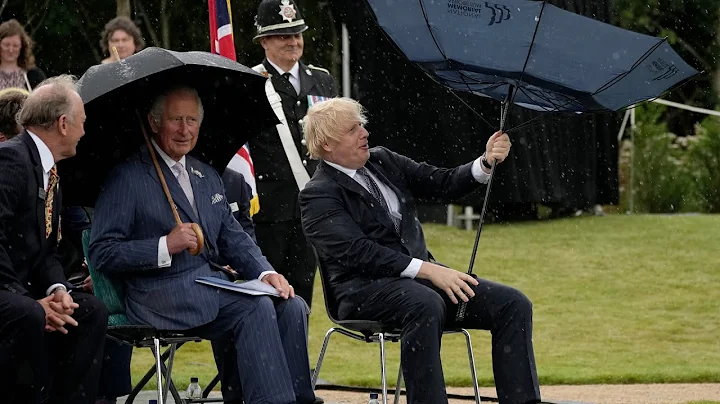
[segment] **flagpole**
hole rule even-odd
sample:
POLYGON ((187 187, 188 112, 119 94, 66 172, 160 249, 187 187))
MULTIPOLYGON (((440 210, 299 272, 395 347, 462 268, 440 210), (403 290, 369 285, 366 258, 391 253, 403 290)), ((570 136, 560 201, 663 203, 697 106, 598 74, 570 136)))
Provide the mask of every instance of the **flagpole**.
POLYGON ((350 51, 349 34, 346 23, 342 23, 342 89, 344 97, 351 97, 350 78, 350 51))

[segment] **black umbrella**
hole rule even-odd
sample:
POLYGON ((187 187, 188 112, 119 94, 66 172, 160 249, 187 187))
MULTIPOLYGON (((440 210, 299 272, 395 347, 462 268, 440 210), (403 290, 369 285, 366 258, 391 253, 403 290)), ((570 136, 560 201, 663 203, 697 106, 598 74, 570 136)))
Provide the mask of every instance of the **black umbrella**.
POLYGON ((221 56, 205 52, 176 52, 152 46, 119 62, 93 66, 78 81, 79 93, 85 104, 87 119, 85 126, 86 135, 79 141, 76 157, 62 161, 59 165, 63 183, 65 206, 93 206, 110 169, 138 150, 144 143, 138 114, 145 125, 151 101, 156 94, 174 85, 187 85, 197 90, 202 100, 204 116, 197 144, 191 155, 209 164, 221 174, 236 151, 253 135, 265 127, 277 125, 278 121, 266 97, 265 88, 266 78, 247 67, 221 56))

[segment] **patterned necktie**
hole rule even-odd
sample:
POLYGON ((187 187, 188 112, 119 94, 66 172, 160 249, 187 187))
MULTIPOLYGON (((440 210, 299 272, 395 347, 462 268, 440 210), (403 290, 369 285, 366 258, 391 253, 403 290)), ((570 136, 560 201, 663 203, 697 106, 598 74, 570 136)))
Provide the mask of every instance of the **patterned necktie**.
MULTIPOLYGON (((51 169, 49 173, 48 185, 46 189, 45 210, 45 221, 46 239, 49 237, 52 231, 53 206, 54 196, 57 185, 59 178, 55 164, 51 169)), ((58 230, 58 242, 60 239, 59 228, 58 230)))
POLYGON ((180 162, 177 162, 172 168, 181 187, 186 197, 196 214, 197 214, 197 209, 195 205, 194 197, 190 181, 187 172, 184 167, 180 162))
POLYGON ((380 204, 386 212, 391 219, 394 225, 397 234, 400 234, 400 220, 391 214, 387 202, 381 192, 378 185, 369 174, 369 171, 364 167, 357 170, 357 172, 363 180, 367 186, 367 188, 370 193, 380 204))

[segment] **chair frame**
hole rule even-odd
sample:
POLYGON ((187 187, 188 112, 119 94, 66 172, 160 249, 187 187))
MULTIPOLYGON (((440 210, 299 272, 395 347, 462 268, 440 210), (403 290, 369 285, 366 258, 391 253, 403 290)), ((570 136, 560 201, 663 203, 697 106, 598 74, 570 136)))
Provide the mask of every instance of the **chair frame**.
MULTIPOLYGON (((339 320, 335 318, 335 313, 328 290, 325 271, 322 261, 316 256, 316 260, 319 264, 319 269, 328 318, 337 326, 331 328, 326 332, 315 369, 312 375, 311 382, 314 390, 331 336, 335 333, 360 341, 368 343, 379 343, 380 348, 382 403, 388 404, 387 385, 386 352, 385 341, 398 342, 401 338, 401 330, 392 327, 377 321, 339 320)), ((468 352, 468 356, 475 397, 476 404, 481 403, 475 366, 475 362, 470 335, 465 328, 443 330, 443 334, 450 334, 461 333, 465 336, 468 352)), ((403 381, 402 372, 402 364, 398 371, 398 377, 395 392, 394 403, 399 404, 403 381)))
MULTIPOLYGON (((126 404, 132 404, 137 396, 147 384, 153 376, 157 376, 157 382, 158 404, 165 404, 169 392, 173 397, 176 404, 183 404, 217 402, 223 402, 223 399, 212 399, 206 398, 221 379, 218 373, 204 390, 200 399, 185 399, 181 397, 172 379, 172 369, 177 349, 187 342, 200 342, 202 338, 186 335, 180 332, 158 330, 150 326, 140 325, 117 325, 109 326, 105 336, 119 343, 139 348, 150 348, 155 359, 155 363, 134 387, 126 400, 126 404), (161 353, 161 346, 168 346, 166 350, 161 353), (165 379, 165 384, 163 387, 163 379, 165 379)), ((85 229, 82 234, 83 254, 88 257, 88 244, 90 237, 90 229, 85 229)), ((106 278, 110 288, 116 288, 108 276, 100 273, 88 263, 88 269, 92 278, 94 274, 106 278)), ((106 305, 107 296, 95 295, 106 305)), ((111 315, 121 315, 121 313, 115 313, 111 315)))
POLYGON ((150 327, 149 326, 112 326, 108 327, 107 337, 119 343, 139 348, 150 348, 155 359, 155 363, 134 387, 124 403, 131 404, 153 376, 157 377, 158 404, 165 404, 171 393, 175 403, 184 404, 218 402, 223 402, 223 398, 213 399, 207 397, 220 380, 218 374, 203 391, 202 398, 196 399, 182 398, 173 381, 171 375, 176 351, 187 342, 201 342, 200 338, 181 334, 176 332, 160 331, 150 327), (136 338, 126 336, 127 331, 138 333, 136 338), (169 347, 161 353, 161 347, 169 347))

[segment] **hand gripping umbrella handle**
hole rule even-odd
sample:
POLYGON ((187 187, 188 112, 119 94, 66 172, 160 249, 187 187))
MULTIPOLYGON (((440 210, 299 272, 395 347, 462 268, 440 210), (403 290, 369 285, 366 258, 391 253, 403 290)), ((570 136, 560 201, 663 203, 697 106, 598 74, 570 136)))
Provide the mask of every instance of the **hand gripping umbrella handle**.
MULTIPOLYGON (((168 187, 154 149, 147 133, 140 114, 136 111, 138 117, 145 142, 151 156, 155 168, 165 194, 174 216, 175 220, 178 225, 182 224, 182 222, 168 187)), ((191 227, 197 238, 197 247, 193 249, 189 249, 190 253, 195 256, 199 255, 203 251, 204 245, 204 236, 201 228, 197 223, 192 223, 191 227)))

